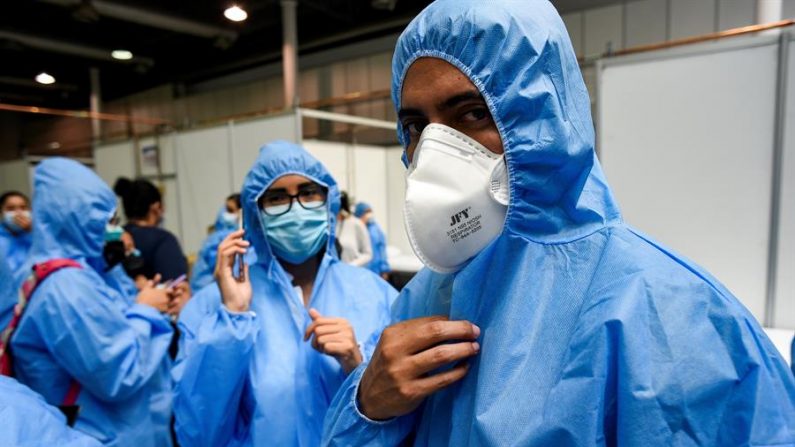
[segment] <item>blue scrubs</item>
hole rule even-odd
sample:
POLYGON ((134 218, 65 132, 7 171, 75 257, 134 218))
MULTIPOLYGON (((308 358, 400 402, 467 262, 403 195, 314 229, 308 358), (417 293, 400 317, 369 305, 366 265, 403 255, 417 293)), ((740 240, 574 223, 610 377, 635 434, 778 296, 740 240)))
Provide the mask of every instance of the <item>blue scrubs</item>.
POLYGON ((64 415, 56 408, 47 404, 41 396, 9 377, 0 376, 0 420, 2 424, 0 428, 0 446, 32 446, 93 447, 101 447, 100 443, 96 440, 68 427, 64 415))
POLYGON ((214 227, 214 231, 206 238, 197 254, 196 260, 191 270, 190 284, 192 291, 197 291, 203 287, 214 282, 213 274, 215 267, 217 255, 217 249, 221 242, 232 232, 237 229, 226 224, 222 218, 223 213, 227 210, 225 206, 219 210, 214 227))
POLYGON ((57 405, 62 402, 72 379, 80 383, 81 391, 77 400, 80 410, 75 428, 97 439, 107 446, 152 447, 156 445, 150 409, 150 382, 166 355, 173 332, 168 320, 152 307, 130 303, 129 298, 106 283, 102 254, 105 226, 116 209, 116 197, 107 185, 92 171, 76 162, 60 158, 52 158, 41 163, 36 169, 34 177, 35 200, 33 206, 34 239, 29 262, 35 263, 55 258, 69 258, 78 261, 84 268, 66 268, 53 273, 36 289, 11 343, 15 358, 15 373, 20 381, 42 395, 49 404, 57 405))
POLYGON ((385 234, 378 224, 374 219, 370 219, 366 225, 371 242, 373 253, 373 259, 368 263, 367 268, 378 274, 387 273, 391 270, 388 261, 386 247, 387 246, 385 234))
MULTIPOLYGON (((470 361, 469 373, 461 381, 430 396, 415 413, 387 421, 368 421, 357 409, 356 388, 367 365, 359 366, 339 391, 327 415, 323 446, 397 446, 412 433, 414 446, 522 446, 795 445, 795 382, 788 368, 755 319, 725 287, 699 267, 624 223, 595 155, 589 98, 564 24, 549 0, 437 0, 416 17, 399 38, 393 61, 393 100, 399 110, 402 84, 408 67, 419 57, 444 58, 470 78, 487 102, 503 141, 510 182, 510 202, 503 233, 455 274, 438 274, 423 269, 397 298, 393 312, 394 322, 437 314, 470 321, 481 327, 480 353, 470 361)), ((398 131, 404 145, 406 128, 398 131)))
POLYGON ((333 396, 346 377, 337 360, 314 350, 302 337, 311 320, 302 298, 291 283, 291 279, 273 255, 260 223, 257 199, 277 178, 287 174, 300 174, 328 188, 329 236, 308 305, 324 315, 344 318, 349 321, 359 342, 364 344, 363 354, 366 358, 378 336, 389 320, 389 308, 397 292, 372 272, 341 263, 334 253, 334 219, 339 208, 339 192, 336 183, 324 166, 301 148, 288 142, 276 142, 264 146, 243 185, 242 196, 246 233, 257 256, 249 271, 254 295, 249 312, 235 313, 222 306, 218 287, 206 287, 193 297, 181 313, 179 324, 182 334, 180 352, 174 374, 176 383, 175 402, 176 429, 179 443, 184 447, 203 446, 315 446, 319 444, 324 416, 333 396))
POLYGON ((0 260, 4 260, 12 272, 16 272, 22 267, 26 260, 32 244, 32 237, 30 232, 20 231, 12 231, 5 223, 0 221, 0 260))

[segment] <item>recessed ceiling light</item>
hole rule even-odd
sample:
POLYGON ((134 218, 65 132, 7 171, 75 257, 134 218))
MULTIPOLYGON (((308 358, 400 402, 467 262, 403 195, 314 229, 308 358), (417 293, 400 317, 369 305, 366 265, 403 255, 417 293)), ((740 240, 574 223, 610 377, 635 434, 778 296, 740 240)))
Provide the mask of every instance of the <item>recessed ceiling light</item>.
POLYGON ((41 72, 43 73, 38 74, 35 78, 36 81, 42 84, 47 85, 55 83, 55 78, 49 74, 45 72, 41 72))
POLYGON ((133 54, 130 51, 121 49, 117 49, 112 51, 111 55, 114 59, 121 60, 130 60, 133 58, 133 54))
POLYGON ((247 12, 235 4, 234 6, 227 8, 224 12, 224 16, 228 19, 232 21, 239 22, 247 19, 247 12))

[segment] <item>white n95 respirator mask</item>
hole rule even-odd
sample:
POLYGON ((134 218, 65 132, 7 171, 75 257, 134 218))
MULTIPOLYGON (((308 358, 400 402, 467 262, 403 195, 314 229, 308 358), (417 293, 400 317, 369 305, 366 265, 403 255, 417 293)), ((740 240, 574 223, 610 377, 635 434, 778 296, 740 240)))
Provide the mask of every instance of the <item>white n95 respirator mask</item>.
POLYGON ((439 273, 449 273, 458 271, 464 263, 481 251, 502 232, 509 201, 509 188, 507 168, 503 156, 494 154, 478 142, 455 129, 439 124, 429 124, 424 128, 407 173, 404 217, 409 240, 415 253, 426 266, 439 273))

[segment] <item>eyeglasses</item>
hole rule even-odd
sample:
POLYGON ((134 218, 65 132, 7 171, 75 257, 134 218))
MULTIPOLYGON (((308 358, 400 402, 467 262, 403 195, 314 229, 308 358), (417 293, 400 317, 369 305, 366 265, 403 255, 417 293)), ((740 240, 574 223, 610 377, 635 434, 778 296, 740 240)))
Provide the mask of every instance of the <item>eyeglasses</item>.
POLYGON ((271 216, 279 216, 285 214, 291 210, 293 202, 297 201, 301 207, 308 210, 315 209, 322 207, 326 204, 327 198, 327 193, 326 189, 317 184, 313 184, 300 188, 297 194, 292 195, 282 191, 265 192, 258 203, 266 215, 271 216))

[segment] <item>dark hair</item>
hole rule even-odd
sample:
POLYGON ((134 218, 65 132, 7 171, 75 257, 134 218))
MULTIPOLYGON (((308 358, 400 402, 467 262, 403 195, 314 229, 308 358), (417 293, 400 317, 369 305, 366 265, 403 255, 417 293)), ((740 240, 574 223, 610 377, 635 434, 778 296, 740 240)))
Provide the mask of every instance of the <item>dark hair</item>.
POLYGON ((123 177, 119 177, 115 183, 113 189, 116 194, 121 197, 126 217, 129 219, 142 219, 146 217, 152 204, 162 201, 162 197, 160 192, 155 185, 147 180, 139 178, 133 181, 123 177))
POLYGON ((350 205, 348 196, 347 192, 341 190, 340 195, 340 202, 341 210, 345 211, 346 213, 350 214, 350 205))
POLYGON ((30 206, 30 201, 28 197, 24 194, 20 192, 15 190, 11 190, 3 193, 0 197, 0 208, 4 206, 7 200, 12 197, 19 197, 23 198, 28 206, 30 206))
POLYGON ((226 198, 227 201, 233 200, 236 204, 237 208, 239 209, 242 207, 241 202, 241 195, 238 193, 233 193, 226 198))

